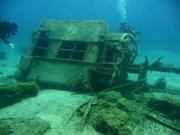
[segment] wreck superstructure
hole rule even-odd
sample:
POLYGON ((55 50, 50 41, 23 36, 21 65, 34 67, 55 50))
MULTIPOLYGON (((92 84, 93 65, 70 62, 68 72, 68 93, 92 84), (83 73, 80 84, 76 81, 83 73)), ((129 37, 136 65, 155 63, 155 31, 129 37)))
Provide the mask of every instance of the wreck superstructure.
POLYGON ((41 84, 48 86, 54 86, 62 88, 82 90, 88 90, 101 89, 106 87, 124 83, 127 79, 128 75, 127 66, 133 63, 137 53, 136 41, 134 37, 130 34, 124 33, 110 33, 106 22, 102 21, 85 21, 73 20, 71 21, 53 20, 43 22, 40 27, 37 31, 33 33, 32 38, 32 47, 26 55, 22 57, 21 61, 21 65, 16 75, 17 76, 17 80, 24 81, 34 80, 41 84))

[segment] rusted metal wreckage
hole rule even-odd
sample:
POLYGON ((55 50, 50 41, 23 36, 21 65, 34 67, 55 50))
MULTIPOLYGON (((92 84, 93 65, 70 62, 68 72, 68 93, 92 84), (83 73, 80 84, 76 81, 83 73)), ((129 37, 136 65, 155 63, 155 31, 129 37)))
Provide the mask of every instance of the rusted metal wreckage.
MULTIPOLYGON (((57 87, 61 89, 74 90, 82 92, 87 91, 98 91, 103 89, 104 91, 113 90, 117 90, 134 84, 133 91, 138 90, 146 86, 147 74, 148 70, 180 73, 180 68, 167 66, 159 61, 163 58, 161 57, 152 64, 149 64, 147 56, 142 64, 135 64, 133 63, 137 55, 137 47, 136 38, 132 35, 128 33, 113 33, 109 32, 107 24, 103 21, 72 21, 51 20, 43 22, 38 30, 32 34, 32 47, 25 56, 22 56, 20 63, 20 67, 17 72, 16 77, 18 81, 35 81, 45 88, 50 87, 57 87), (138 73, 137 81, 128 81, 128 73, 138 73)), ((180 132, 180 128, 169 122, 150 114, 149 113, 145 113, 147 118, 173 130, 180 132)))
POLYGON ((128 77, 128 72, 132 72, 139 73, 139 80, 146 80, 146 74, 149 67, 147 58, 143 64, 135 65, 133 63, 136 57, 137 53, 137 49, 136 40, 134 36, 130 34, 126 33, 110 33, 106 22, 102 21, 71 21, 53 20, 49 20, 42 23, 38 31, 33 33, 32 38, 32 47, 26 55, 22 57, 20 67, 16 74, 17 80, 24 81, 34 80, 41 84, 44 86, 55 86, 60 88, 82 90, 93 90, 102 89, 123 84, 127 81, 128 77))

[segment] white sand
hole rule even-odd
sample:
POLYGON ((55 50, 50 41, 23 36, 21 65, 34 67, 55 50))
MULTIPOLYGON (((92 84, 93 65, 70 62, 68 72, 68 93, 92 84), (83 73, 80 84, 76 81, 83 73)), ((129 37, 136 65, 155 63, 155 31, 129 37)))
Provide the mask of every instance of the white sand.
MULTIPOLYGON (((0 110, 0 118, 17 117, 39 117, 49 122, 51 126, 51 130, 50 130, 45 134, 48 135, 97 135, 97 134, 92 127, 87 127, 83 129, 81 128, 83 127, 78 127, 75 125, 81 125, 77 122, 81 121, 76 118, 76 120, 72 119, 72 120, 67 126, 67 121, 80 105, 87 101, 92 97, 84 95, 83 95, 72 93, 74 92, 69 92, 57 90, 44 90, 39 92, 38 96, 36 97, 29 98, 22 101, 11 106, 1 109, 0 110)), ((9 76, 13 76, 15 73, 19 65, 20 56, 17 52, 17 50, 11 49, 4 47, 3 50, 8 53, 7 54, 8 60, 4 60, 0 62, 0 70, 3 74, 0 74, 0 84, 11 83, 15 83, 16 81, 12 79, 9 79, 8 75, 9 76)))
MULTIPOLYGON (((74 116, 68 124, 66 123, 79 106, 86 102, 91 98, 93 98, 93 97, 86 95, 77 94, 72 92, 56 90, 44 90, 40 92, 38 96, 23 100, 23 101, 15 104, 11 106, 4 108, 0 110, 0 118, 17 117, 38 117, 49 122, 51 127, 51 129, 44 135, 101 135, 96 132, 92 127, 86 126, 83 129, 83 124, 80 118, 74 116)), ((145 121, 142 125, 136 128, 133 135, 146 135, 177 135, 177 134, 169 129, 162 126, 156 123, 148 121, 145 121)))
MULTIPOLYGON (((148 81, 147 79, 148 84, 153 85, 156 81, 157 80, 162 77, 164 77, 167 83, 166 88, 172 90, 179 91, 180 94, 180 75, 174 73, 170 73, 156 72, 152 71, 154 72, 148 72, 148 81)), ((130 81, 131 80, 137 80, 137 76, 139 75, 136 74, 129 74, 130 81)))
POLYGON ((71 92, 56 90, 42 90, 37 97, 33 97, 25 100, 14 105, 4 108, 0 110, 0 118, 13 117, 39 117, 49 122, 51 126, 51 130, 50 130, 45 134, 48 135, 79 135, 77 134, 86 135, 96 135, 96 133, 93 128, 89 127, 82 129, 82 127, 78 127, 76 126, 79 120, 77 118, 76 120, 72 119, 72 120, 68 125, 67 122, 68 120, 71 116, 76 110, 79 106, 87 101, 91 98, 93 98, 90 96, 82 95, 71 92))
MULTIPOLYGON (((170 50, 145 50, 140 52, 139 51, 139 55, 136 60, 135 63, 142 63, 144 61, 144 57, 147 56, 151 65, 152 63, 152 62, 156 61, 159 57, 163 56, 164 58, 159 62, 163 62, 165 64, 173 65, 179 67, 180 67, 180 54, 173 52, 170 50)), ((167 89, 178 90, 180 91, 180 74, 173 73, 157 72, 153 71, 148 73, 148 83, 150 84, 154 84, 156 80, 162 77, 164 77, 166 79, 167 83, 167 89)), ((135 80, 137 79, 137 75, 135 74, 129 74, 130 79, 135 80)))

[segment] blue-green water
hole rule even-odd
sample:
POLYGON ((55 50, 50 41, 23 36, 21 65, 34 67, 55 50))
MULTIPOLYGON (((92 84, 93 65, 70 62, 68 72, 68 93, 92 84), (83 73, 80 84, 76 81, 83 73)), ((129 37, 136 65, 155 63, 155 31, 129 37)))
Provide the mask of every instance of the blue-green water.
MULTIPOLYGON (((144 61, 144 56, 148 56, 150 63, 154 61, 159 57, 164 56, 163 62, 177 66, 180 66, 180 60, 179 62, 180 52, 180 0, 28 0, 0 0, 0 17, 11 22, 16 23, 19 27, 17 34, 9 39, 15 46, 14 50, 9 48, 0 41, 0 49, 7 53, 8 59, 4 61, 0 61, 0 72, 2 71, 0 79, 0 83, 4 83, 7 76, 13 76, 12 74, 17 70, 19 59, 25 49, 31 47, 31 33, 37 30, 41 22, 48 19, 73 20, 104 20, 108 23, 110 31, 115 32, 119 32, 120 28, 120 23, 125 22, 134 28, 137 32, 141 33, 137 35, 139 55, 136 60, 138 63, 144 61)), ((9 117, 24 117, 29 116, 33 117, 36 116, 49 121, 54 126, 52 131, 56 130, 61 134, 65 127, 63 122, 68 119, 77 107, 87 101, 92 96, 76 95, 78 93, 73 93, 58 91, 46 91, 41 91, 38 96, 15 105, 0 111, 0 118, 9 117), (61 124, 61 128, 57 127, 61 124)), ((152 84, 161 77, 166 78, 168 89, 173 89, 179 92, 180 86, 179 84, 180 78, 179 74, 167 73, 152 72, 148 74, 148 83, 152 84)), ((147 135, 151 135, 151 127, 153 130, 153 135, 156 135, 156 131, 160 135, 166 135, 166 129, 155 124, 146 122, 146 124, 141 126, 145 133, 147 127, 147 135)), ((134 78, 131 80, 138 78, 134 74, 130 74, 129 79, 134 78)), ((164 92, 165 96, 172 97, 168 92, 164 92)), ((158 96, 164 96, 163 94, 156 93, 158 98, 158 96)), ((173 95, 179 97, 178 93, 173 95)), ((70 129, 69 135, 72 133, 70 129)), ((7 80, 8 83, 12 81, 7 80)), ((170 135, 171 132, 167 134, 170 135)), ((137 134, 141 135, 141 133, 137 134)))
POLYGON ((15 44, 20 45, 27 45, 27 41, 30 41, 31 32, 35 31, 38 26, 42 20, 53 19, 101 19, 107 21, 110 27, 111 31, 119 31, 120 23, 125 21, 132 26, 139 32, 142 33, 138 36, 139 44, 139 49, 164 50, 169 50, 175 52, 180 51, 180 4, 179 0, 75 0, 77 1, 69 0, 30 0, 32 1, 16 0, 12 1, 10 0, 0 1, 0 10, 1 8, 0 17, 16 23, 19 25, 19 31, 16 37, 13 38, 15 44))

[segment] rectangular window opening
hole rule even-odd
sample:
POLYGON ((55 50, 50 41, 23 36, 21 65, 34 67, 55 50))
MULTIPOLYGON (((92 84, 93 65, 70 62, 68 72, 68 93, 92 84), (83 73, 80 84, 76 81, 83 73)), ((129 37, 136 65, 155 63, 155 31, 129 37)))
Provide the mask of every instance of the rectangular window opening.
POLYGON ((87 42, 82 42, 79 41, 75 42, 75 50, 84 51, 86 50, 87 46, 87 42))
POLYGON ((83 60, 84 58, 84 52, 73 52, 72 55, 72 59, 79 60, 83 60))
POLYGON ((74 45, 72 41, 63 41, 60 47, 60 49, 73 49, 74 45))
POLYGON ((47 39, 40 39, 42 38, 38 39, 37 44, 36 42, 36 47, 48 48, 49 42, 49 40, 47 39))
POLYGON ((44 57, 46 54, 46 50, 48 49, 40 48, 35 48, 32 53, 32 56, 37 56, 44 57))
POLYGON ((38 38, 36 43, 36 47, 47 48, 48 48, 49 42, 48 35, 47 31, 48 32, 47 30, 40 30, 38 34, 38 38))
POLYGON ((71 51, 59 50, 57 57, 59 58, 68 59, 69 59, 71 55, 71 51))
POLYGON ((88 44, 87 42, 75 41, 62 41, 62 42, 57 55, 58 58, 68 59, 79 60, 83 60, 84 58, 85 52, 87 48, 88 44))

